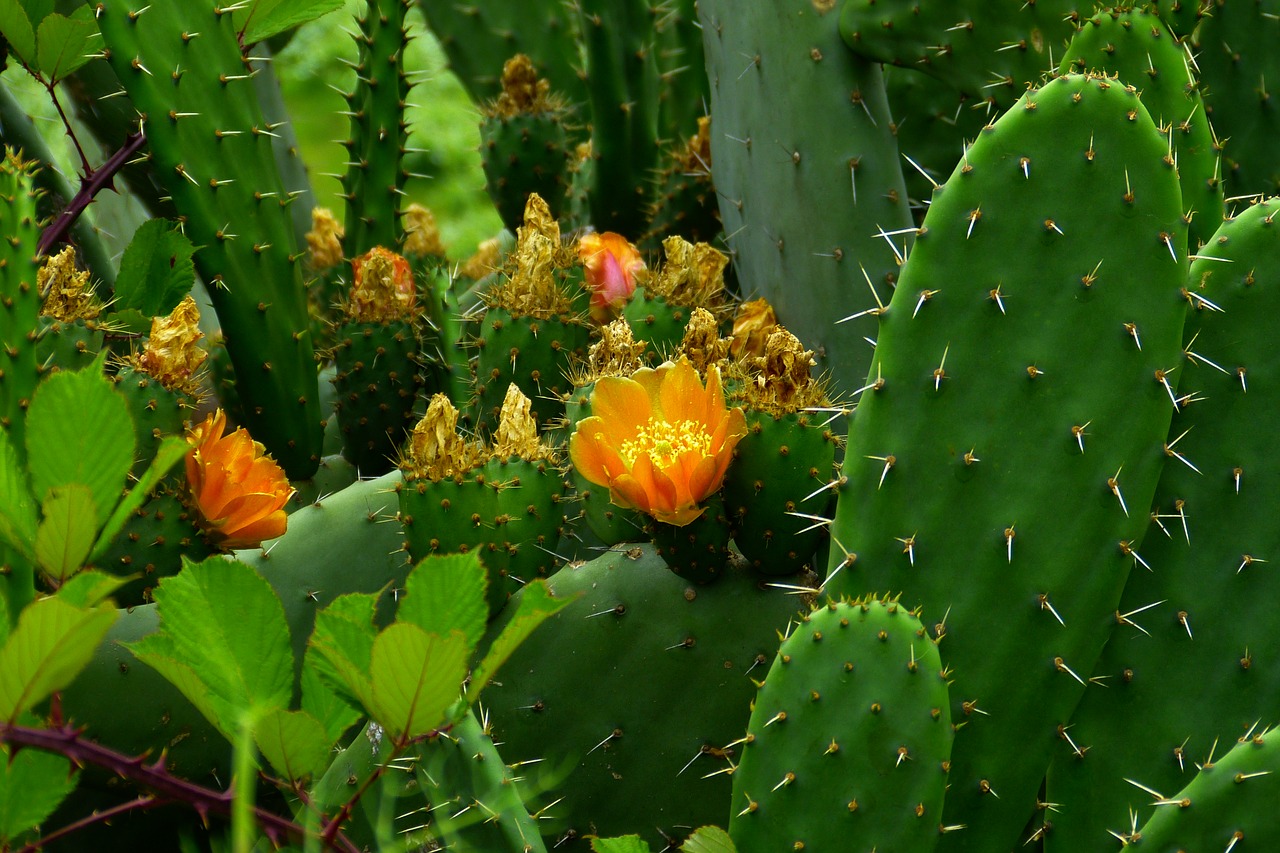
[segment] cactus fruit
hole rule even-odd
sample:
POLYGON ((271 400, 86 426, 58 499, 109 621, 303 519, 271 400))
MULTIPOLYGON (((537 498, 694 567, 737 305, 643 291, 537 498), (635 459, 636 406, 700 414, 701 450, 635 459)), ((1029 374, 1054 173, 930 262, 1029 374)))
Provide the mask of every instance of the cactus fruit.
POLYGON ((566 122, 570 110, 562 96, 550 91, 549 81, 539 78, 529 57, 518 53, 503 65, 502 93, 484 109, 481 127, 481 149, 488 190, 506 227, 513 232, 521 225, 528 195, 535 192, 547 201, 552 216, 558 219, 561 215, 560 204, 567 192, 567 171, 570 148, 566 122))
POLYGON ((738 853, 785 850, 930 851, 937 842, 953 737, 948 695, 948 673, 943 670, 937 647, 916 615, 892 599, 869 598, 821 605, 790 627, 755 699, 746 735, 738 740, 743 754, 733 774, 733 799, 729 829, 738 853))
POLYGON ((901 590, 903 603, 937 615, 944 664, 953 671, 952 716, 959 723, 943 824, 969 827, 943 836, 939 850, 1010 849, 1035 811, 1042 774, 1106 638, 1095 629, 1113 613, 1146 526, 1145 512, 1165 456, 1162 450, 1172 412, 1181 405, 1174 388, 1185 311, 1186 231, 1176 173, 1165 161, 1168 144, 1133 91, 1101 77, 1065 76, 1029 92, 974 142, 949 180, 937 190, 892 299, 882 311, 875 359, 850 426, 834 522, 828 592, 836 595, 879 589, 901 590), (998 631, 991 626, 992 602, 1005 602, 998 631), (1017 762, 1002 758, 1008 742, 1021 744, 1017 762), (1017 419, 996 425, 993 411, 1017 419))
POLYGON ((422 383, 415 323, 419 314, 415 280, 407 259, 379 246, 353 261, 354 281, 342 309, 345 319, 334 334, 336 413, 344 441, 343 453, 365 476, 378 476, 393 468, 401 445, 413 424, 413 415, 422 383))

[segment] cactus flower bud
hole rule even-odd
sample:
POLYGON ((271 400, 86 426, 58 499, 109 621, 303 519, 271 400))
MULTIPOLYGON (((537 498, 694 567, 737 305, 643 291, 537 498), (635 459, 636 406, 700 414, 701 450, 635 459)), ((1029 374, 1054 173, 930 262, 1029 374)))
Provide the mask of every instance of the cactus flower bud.
POLYGON ((637 248, 620 235, 612 232, 607 232, 600 234, 592 233, 584 235, 579 242, 579 256, 585 268, 585 280, 591 291, 591 313, 594 320, 602 323, 608 321, 614 311, 629 300, 636 287, 636 273, 646 268, 637 248))

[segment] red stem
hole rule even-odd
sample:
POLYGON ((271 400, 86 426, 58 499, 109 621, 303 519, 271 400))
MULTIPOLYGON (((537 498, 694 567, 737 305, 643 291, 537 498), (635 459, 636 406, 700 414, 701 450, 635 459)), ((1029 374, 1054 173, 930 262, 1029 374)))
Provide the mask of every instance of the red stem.
POLYGON ((67 206, 42 234, 38 247, 39 254, 47 254, 51 246, 63 239, 73 224, 93 200, 97 193, 105 188, 111 187, 115 176, 146 143, 145 135, 140 130, 127 137, 125 144, 97 169, 82 177, 79 190, 67 206))

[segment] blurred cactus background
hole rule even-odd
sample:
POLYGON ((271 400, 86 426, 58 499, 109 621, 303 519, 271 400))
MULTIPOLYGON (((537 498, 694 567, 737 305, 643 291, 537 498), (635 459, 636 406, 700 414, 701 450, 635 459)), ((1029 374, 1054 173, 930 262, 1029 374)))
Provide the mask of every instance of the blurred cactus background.
POLYGON ((1277 642, 1280 368, 1274 324, 1280 312, 1279 0, 913 2, 909 0, 194 0, 0 1, 0 850, 395 851, 642 853, 1224 851, 1280 850, 1280 673, 1277 642))

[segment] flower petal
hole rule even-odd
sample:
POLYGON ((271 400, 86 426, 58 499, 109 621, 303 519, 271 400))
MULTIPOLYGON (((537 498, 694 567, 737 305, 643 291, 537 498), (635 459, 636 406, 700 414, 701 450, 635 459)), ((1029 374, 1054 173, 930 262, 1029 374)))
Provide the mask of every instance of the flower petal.
POLYGON ((604 377, 597 381, 590 399, 592 415, 600 420, 602 430, 616 443, 632 439, 641 428, 648 423, 653 414, 650 396, 643 385, 633 379, 622 377, 604 377))

